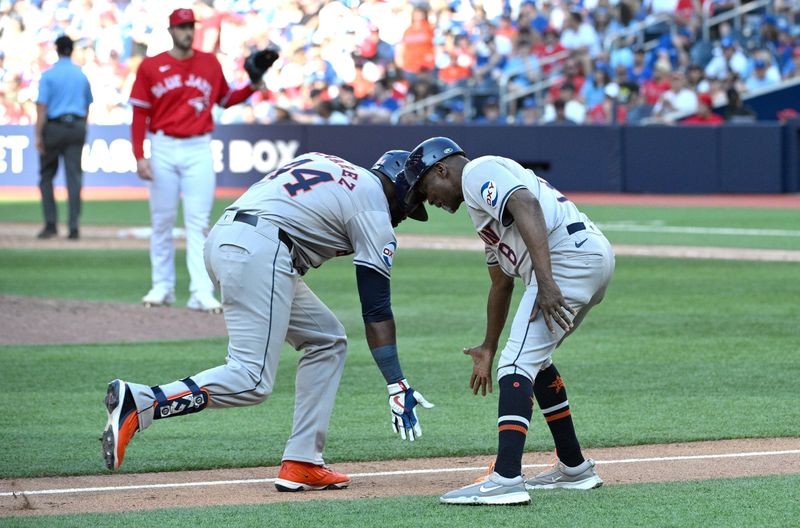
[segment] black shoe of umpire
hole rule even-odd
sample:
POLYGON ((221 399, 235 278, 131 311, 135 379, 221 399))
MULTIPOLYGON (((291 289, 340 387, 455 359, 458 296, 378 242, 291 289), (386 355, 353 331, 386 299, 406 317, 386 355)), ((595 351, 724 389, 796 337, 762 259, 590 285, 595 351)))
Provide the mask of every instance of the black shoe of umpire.
POLYGON ((44 227, 44 229, 38 233, 37 238, 40 239, 47 239, 55 237, 57 234, 56 226, 49 224, 44 227))
POLYGON ((68 236, 68 239, 73 240, 77 240, 80 238, 78 229, 71 229, 68 236))

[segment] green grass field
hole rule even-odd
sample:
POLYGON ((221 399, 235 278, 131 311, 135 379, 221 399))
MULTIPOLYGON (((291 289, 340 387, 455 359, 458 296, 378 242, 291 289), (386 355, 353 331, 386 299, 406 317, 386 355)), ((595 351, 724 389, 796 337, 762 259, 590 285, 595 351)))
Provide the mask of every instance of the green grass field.
MULTIPOLYGON (((749 437, 800 436, 800 408, 797 404, 800 331, 798 264, 620 257, 608 297, 554 356, 568 385, 570 402, 584 447, 749 437)), ((339 316, 351 336, 349 357, 335 407, 326 455, 327 462, 494 453, 497 394, 481 399, 466 391, 471 367, 459 350, 482 340, 488 278, 480 253, 401 250, 396 257, 393 282, 393 306, 398 326, 400 352, 406 375, 438 407, 419 411, 425 435, 411 446, 392 437, 386 418, 385 387, 365 345, 352 264, 346 259, 335 259, 307 276, 308 283, 339 316)), ((532 508, 447 508, 436 506, 434 497, 217 508, 107 515, 0 519, 0 526, 139 526, 147 522, 171 527, 204 520, 207 525, 252 526, 274 518, 277 526, 304 526, 309 518, 317 525, 372 526, 413 516, 412 526, 440 526, 473 523, 507 525, 535 522, 551 526, 786 526, 800 515, 796 497, 800 476, 609 487, 579 497, 568 493, 536 494, 532 508)), ((97 437, 106 420, 102 400, 107 380, 116 377, 153 384, 168 382, 223 362, 224 339, 151 343, 0 347, 0 478, 104 473, 97 437)), ((249 408, 206 412, 160 423, 135 438, 127 453, 123 473, 278 464, 290 427, 296 352, 285 347, 274 393, 265 404, 249 408), (193 450, 175 449, 191 439, 193 450)), ((149 268, 146 251, 4 250, 0 252, 0 294, 137 302, 148 286, 149 268)), ((670 210, 648 210, 672 226, 727 227, 797 230, 796 211, 692 209, 670 210)), ((649 222, 647 208, 585 208, 599 223, 649 222)), ((86 222, 136 224, 130 209, 109 207, 103 214, 88 203, 86 222)), ((437 211, 426 232, 470 235, 466 217, 444 217, 437 211)), ((736 240, 745 247, 798 248, 798 236, 750 237, 736 240)), ((539 418, 528 436, 527 450, 551 450, 549 434, 539 418)), ((2 203, 0 221, 9 220, 13 208, 22 214, 26 207, 2 203)), ((188 282, 184 266, 178 265, 179 303, 188 282)), ((702 243, 685 233, 681 241, 660 243, 702 243)))
MULTIPOLYGON (((612 242, 620 244, 679 245, 788 249, 800 250, 800 216, 796 210, 778 209, 706 208, 691 207, 685 208, 603 205, 581 205, 580 208, 599 224, 612 242)), ((149 226, 148 206, 146 201, 98 201, 86 203, 82 215, 82 225, 98 225, 149 226)), ((460 235, 474 237, 475 235, 463 206, 454 216, 430 207, 431 221, 427 223, 405 222, 398 229, 399 233, 460 235)), ((37 202, 0 203, 0 222, 41 222, 41 206, 37 202)), ((232 200, 216 200, 211 217, 212 221, 219 217, 224 209, 232 200)), ((63 216, 67 208, 62 201, 58 206, 63 216)), ((182 213, 178 213, 178 224, 182 226, 182 213)))

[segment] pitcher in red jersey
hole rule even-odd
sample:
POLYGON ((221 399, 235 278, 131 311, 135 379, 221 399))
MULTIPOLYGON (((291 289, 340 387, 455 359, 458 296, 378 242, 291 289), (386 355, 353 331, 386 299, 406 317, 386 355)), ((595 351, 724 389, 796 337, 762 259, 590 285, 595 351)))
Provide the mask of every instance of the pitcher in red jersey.
POLYGON ((214 197, 215 181, 210 144, 210 134, 214 127, 211 111, 214 103, 226 108, 245 101, 258 87, 250 85, 232 91, 228 84, 216 55, 192 49, 196 21, 192 9, 176 9, 169 17, 169 31, 173 41, 173 49, 141 61, 129 100, 134 110, 131 130, 133 150, 139 177, 149 182, 152 232, 150 250, 153 286, 142 301, 147 306, 168 305, 174 303, 175 273, 173 234, 179 196, 182 196, 187 244, 187 265, 190 277, 190 297, 188 307, 196 310, 218 312, 222 309, 214 294, 214 287, 206 272, 203 256, 203 247, 214 197), (150 159, 144 157, 144 141, 146 133, 151 141, 150 159))

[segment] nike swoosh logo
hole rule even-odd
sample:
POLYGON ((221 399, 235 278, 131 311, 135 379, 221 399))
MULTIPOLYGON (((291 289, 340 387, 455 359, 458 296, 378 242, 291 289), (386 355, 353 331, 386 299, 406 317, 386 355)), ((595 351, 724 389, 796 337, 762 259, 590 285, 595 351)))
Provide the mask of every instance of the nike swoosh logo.
POLYGON ((479 491, 483 493, 485 493, 493 491, 503 487, 499 485, 487 487, 485 484, 480 486, 479 491))
POLYGON ((170 66, 168 65, 163 65, 159 67, 159 71, 163 73, 164 72, 169 70, 170 68, 170 66))
POLYGON ((580 248, 588 239, 588 237, 580 242, 575 242, 575 246, 576 248, 580 248))

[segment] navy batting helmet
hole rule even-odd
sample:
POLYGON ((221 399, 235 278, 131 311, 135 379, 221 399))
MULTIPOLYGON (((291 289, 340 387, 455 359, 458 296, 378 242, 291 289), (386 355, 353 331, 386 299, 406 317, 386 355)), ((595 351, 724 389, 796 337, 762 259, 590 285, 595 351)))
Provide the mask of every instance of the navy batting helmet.
POLYGON ((406 206, 406 196, 409 189, 409 185, 406 178, 402 175, 404 165, 410 154, 408 151, 400 150, 391 150, 384 153, 374 164, 371 168, 372 171, 379 173, 389 179, 395 186, 395 194, 398 207, 409 217, 421 221, 426 221, 428 218, 427 212, 422 204, 412 207, 406 206))
POLYGON ((406 202, 409 206, 423 201, 421 196, 416 192, 415 187, 425 174, 432 166, 450 156, 458 154, 464 154, 464 151, 451 139, 444 137, 435 137, 424 141, 417 146, 410 154, 405 163, 404 170, 404 174, 409 186, 409 189, 406 195, 406 202))

